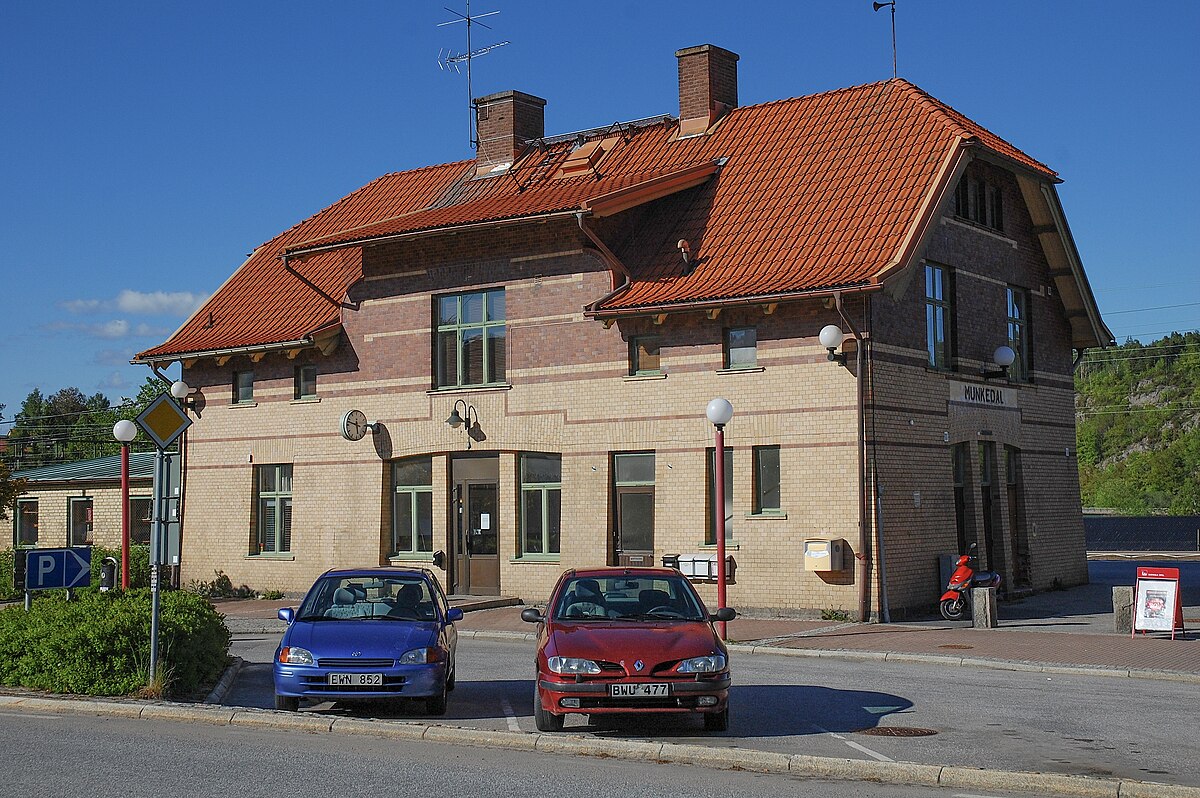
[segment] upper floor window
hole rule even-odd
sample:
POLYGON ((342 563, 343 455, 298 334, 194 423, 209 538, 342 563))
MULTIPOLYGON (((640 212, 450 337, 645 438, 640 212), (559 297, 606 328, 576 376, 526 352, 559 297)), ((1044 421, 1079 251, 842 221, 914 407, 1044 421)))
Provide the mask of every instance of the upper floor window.
POLYGON ((436 370, 436 384, 437 388, 504 383, 506 370, 506 336, 505 293, 503 288, 438 297, 437 301, 436 370))
POLYGON ((925 296, 927 359, 929 366, 940 369, 949 369, 951 361, 953 293, 951 287, 949 270, 942 265, 925 264, 925 296))
POLYGON ((735 327, 726 329, 724 339, 724 367, 728 369, 749 368, 757 366, 757 332, 755 327, 735 327))
POLYGON ((316 398, 317 389, 316 385, 317 377, 317 365, 309 364, 297 366, 294 373, 294 399, 316 398))
POLYGON ((1003 199, 1001 189, 991 182, 975 177, 962 176, 958 185, 955 197, 955 212, 957 216, 999 231, 1003 231, 1003 199))
POLYGON ((561 516, 561 484, 562 464, 560 455, 544 454, 522 454, 521 462, 521 555, 557 555, 560 551, 561 516))
POLYGON ((15 521, 15 542, 17 547, 28 546, 36 546, 38 542, 38 501, 34 499, 19 499, 16 504, 15 521))
POLYGON ((433 484, 432 457, 415 457, 393 462, 393 528, 391 552, 398 555, 421 553, 431 553, 433 549, 433 484))
POLYGON ((781 490, 780 446, 755 446, 753 450, 754 512, 758 514, 768 514, 782 512, 781 490))
POLYGON ((1009 286, 1007 290, 1007 343, 1015 354, 1015 358, 1008 370, 1011 379, 1023 380, 1028 379, 1031 367, 1030 356, 1030 343, 1028 311, 1029 307, 1029 295, 1026 290, 1009 286))
POLYGON ((264 554, 291 552, 292 464, 268 464, 255 466, 255 477, 256 509, 255 516, 254 553, 264 554))
POLYGON ((252 370, 234 371, 233 388, 233 401, 235 404, 253 402, 254 398, 253 394, 254 386, 254 373, 252 370))
POLYGON ((647 336, 638 336, 631 339, 630 344, 630 375, 657 374, 661 372, 659 340, 657 336, 651 335, 647 336))

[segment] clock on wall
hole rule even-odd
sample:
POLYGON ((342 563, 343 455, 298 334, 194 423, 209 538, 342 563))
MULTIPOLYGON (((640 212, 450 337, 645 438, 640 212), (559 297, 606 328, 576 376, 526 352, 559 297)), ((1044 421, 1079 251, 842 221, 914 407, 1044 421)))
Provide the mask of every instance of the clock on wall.
POLYGON ((365 414, 359 410, 353 409, 347 411, 342 415, 340 423, 340 431, 342 436, 349 441, 357 441, 363 438, 371 425, 367 421, 365 414))

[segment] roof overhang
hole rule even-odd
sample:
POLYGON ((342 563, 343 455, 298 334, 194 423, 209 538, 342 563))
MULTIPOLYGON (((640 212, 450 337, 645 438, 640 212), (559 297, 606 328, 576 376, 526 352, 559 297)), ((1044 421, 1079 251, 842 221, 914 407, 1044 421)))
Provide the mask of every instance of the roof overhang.
POLYGON ((611 309, 584 310, 584 317, 602 320, 615 320, 621 318, 642 317, 673 313, 705 311, 757 305, 773 306, 786 302, 831 299, 837 294, 863 293, 881 290, 882 286, 877 284, 857 284, 852 285, 786 292, 779 292, 723 299, 710 299, 685 301, 611 309))
POLYGON ((162 354, 146 357, 137 357, 129 362, 136 365, 164 365, 180 360, 188 367, 192 362, 205 358, 214 358, 220 361, 217 365, 222 365, 230 358, 236 356, 248 356, 257 361, 267 354, 275 352, 285 352, 290 359, 306 349, 317 349, 327 356, 335 350, 342 327, 341 322, 336 322, 301 338, 288 341, 162 354))

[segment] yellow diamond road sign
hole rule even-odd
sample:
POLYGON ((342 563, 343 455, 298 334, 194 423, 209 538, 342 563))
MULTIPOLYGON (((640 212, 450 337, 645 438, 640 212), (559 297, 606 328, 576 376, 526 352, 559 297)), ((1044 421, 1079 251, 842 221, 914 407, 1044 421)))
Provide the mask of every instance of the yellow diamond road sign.
POLYGON ((159 449, 167 449, 183 431, 192 423, 184 411, 180 409, 169 394, 163 392, 136 418, 137 424, 147 433, 159 449))

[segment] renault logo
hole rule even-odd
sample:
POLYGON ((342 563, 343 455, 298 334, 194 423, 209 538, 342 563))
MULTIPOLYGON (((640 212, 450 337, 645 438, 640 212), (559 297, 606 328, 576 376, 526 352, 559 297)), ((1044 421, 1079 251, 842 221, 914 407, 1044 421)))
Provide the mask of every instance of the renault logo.
POLYGON ((634 662, 634 667, 635 671, 641 671, 644 667, 644 662, 639 659, 634 662))

